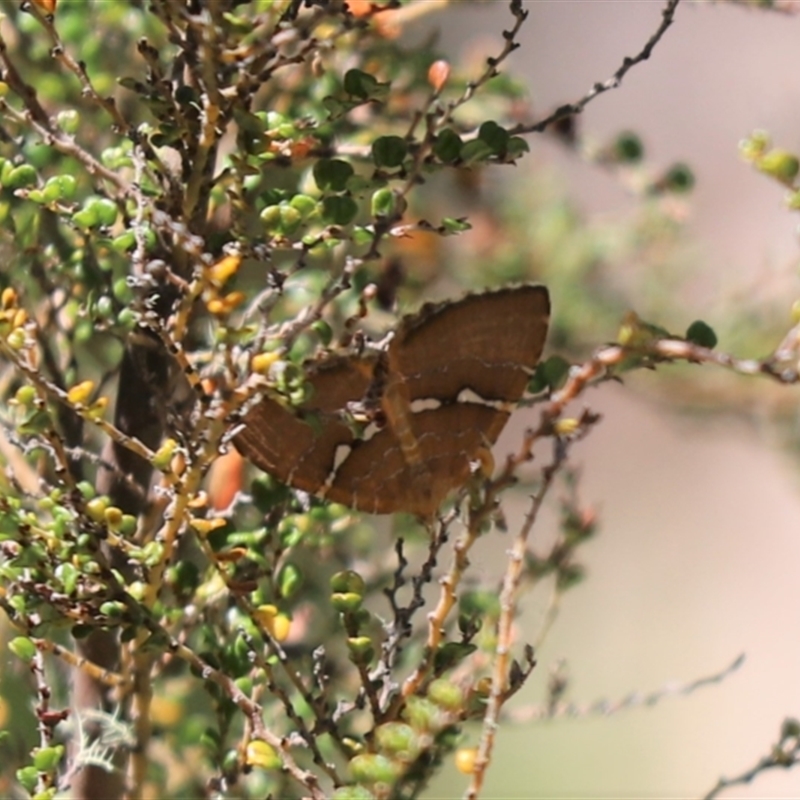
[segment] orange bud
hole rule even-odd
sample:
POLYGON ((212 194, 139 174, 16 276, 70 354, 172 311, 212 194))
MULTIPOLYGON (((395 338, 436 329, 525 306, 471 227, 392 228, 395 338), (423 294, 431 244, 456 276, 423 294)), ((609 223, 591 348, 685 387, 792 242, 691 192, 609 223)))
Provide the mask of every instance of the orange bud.
POLYGON ((371 11, 372 3, 368 0, 347 0, 346 4, 350 12, 356 17, 363 17, 368 15, 371 11))
POLYGON ((307 157, 313 148, 317 146, 318 142, 310 137, 305 138, 291 143, 290 152, 291 157, 301 159, 307 157))
POLYGON ((237 450, 232 448, 227 452, 216 459, 209 470, 207 488, 211 508, 218 511, 228 508, 236 495, 241 490, 243 483, 244 460, 237 450))
POLYGON ((35 5, 42 11, 46 14, 51 15, 55 13, 57 2, 57 0, 33 0, 34 5, 35 5))
POLYGON ((441 91, 449 76, 450 72, 450 66, 448 62, 444 60, 437 60, 430 66, 427 74, 427 78, 429 83, 437 94, 441 91))

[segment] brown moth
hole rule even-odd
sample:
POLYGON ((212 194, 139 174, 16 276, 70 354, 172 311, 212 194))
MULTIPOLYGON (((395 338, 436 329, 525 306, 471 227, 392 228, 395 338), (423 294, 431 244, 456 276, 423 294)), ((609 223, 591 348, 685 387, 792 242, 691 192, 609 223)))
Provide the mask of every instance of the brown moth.
POLYGON ((309 366, 306 379, 312 390, 310 399, 294 410, 267 396, 243 417, 244 428, 233 440, 242 455, 289 486, 374 514, 406 512, 430 519, 448 494, 468 481, 473 464, 496 442, 543 352, 551 307, 545 286, 527 285, 468 295, 459 301, 425 305, 417 314, 403 317, 385 349, 363 355, 332 356, 309 366), (347 414, 355 408, 363 409, 373 421, 360 433, 347 414))

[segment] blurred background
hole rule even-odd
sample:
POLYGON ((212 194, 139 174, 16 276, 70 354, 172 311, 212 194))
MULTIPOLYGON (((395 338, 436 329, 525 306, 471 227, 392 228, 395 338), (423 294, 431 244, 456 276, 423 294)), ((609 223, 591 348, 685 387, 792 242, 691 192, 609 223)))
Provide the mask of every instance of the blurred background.
MULTIPOLYGON (((767 754, 785 716, 800 716, 800 599, 797 591, 800 562, 800 465, 792 427, 798 391, 744 378, 722 378, 712 369, 671 369, 636 376, 623 387, 608 384, 582 397, 604 420, 572 453, 581 471, 581 498, 600 512, 600 534, 583 551, 588 580, 565 597, 559 618, 539 654, 539 667, 513 704, 517 708, 544 700, 549 666, 566 658, 570 700, 584 704, 682 684, 721 671, 743 652, 745 664, 720 684, 615 715, 503 727, 488 778, 486 797, 700 797, 722 776, 738 775, 767 754)), ((674 23, 648 61, 631 69, 620 88, 592 101, 578 121, 582 135, 602 143, 626 128, 641 134, 649 161, 662 166, 681 160, 691 165, 698 182, 687 203, 678 264, 679 286, 667 276, 643 273, 653 265, 629 263, 624 302, 605 304, 611 320, 632 308, 679 334, 698 315, 719 330, 720 348, 744 355, 766 355, 789 325, 789 308, 797 296, 798 217, 783 208, 783 190, 741 160, 737 143, 755 129, 766 128, 776 144, 796 152, 800 146, 800 72, 797 68, 800 17, 705 1, 679 5, 674 23), (673 296, 659 307, 661 285, 672 287, 673 296), (747 341, 737 339, 737 329, 753 325, 747 341)), ((635 55, 659 25, 662 2, 587 2, 525 2, 530 14, 509 69, 526 82, 537 120, 562 103, 579 100, 594 82, 611 77, 625 56, 635 55)), ((529 137, 533 156, 500 173, 512 194, 555 185, 586 225, 625 219, 638 203, 609 172, 585 162, 550 137, 529 137)), ((446 53, 479 57, 498 52, 499 30, 512 24, 505 1, 441 8, 424 19, 446 53)), ((754 784, 729 790, 723 797, 800 797, 800 772, 760 775, 754 784)), ((526 600, 519 638, 534 639, 542 623, 543 599, 536 593, 526 600)), ((430 790, 428 797, 460 796, 467 780, 452 769, 430 790)), ((507 453, 536 412, 519 412, 498 446, 498 456, 507 453)), ((595 344, 615 338, 616 325, 605 320, 585 319, 586 326, 599 331, 595 344)), ((501 550, 494 541, 486 548, 485 577, 490 581, 501 550)), ((554 325, 559 326, 559 290, 554 286, 554 325)), ((589 344, 568 354, 575 359, 590 352, 589 344)), ((523 513, 524 497, 513 511, 523 513)))

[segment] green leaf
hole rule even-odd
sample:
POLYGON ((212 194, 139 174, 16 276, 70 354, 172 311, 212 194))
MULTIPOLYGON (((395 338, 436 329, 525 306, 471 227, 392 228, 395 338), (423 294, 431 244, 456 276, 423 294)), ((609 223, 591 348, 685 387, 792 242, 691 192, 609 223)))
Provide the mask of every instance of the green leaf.
POLYGON ((382 188, 374 192, 371 199, 371 212, 373 217, 389 218, 395 215, 396 207, 396 197, 393 191, 387 188, 382 188))
POLYGON ((32 661, 36 654, 37 649, 33 641, 27 637, 21 636, 13 638, 8 644, 8 649, 15 655, 22 660, 26 662, 32 661))
POLYGON ((535 372, 529 384, 528 389, 531 393, 537 393, 546 389, 554 390, 560 387, 566 379, 570 368, 570 363, 560 356, 555 355, 537 365, 535 372))
POLYGON ((136 244, 136 237, 134 231, 130 230, 126 230, 111 240, 111 246, 116 250, 120 252, 125 252, 134 248, 136 244))
POLYGON ((272 233, 276 233, 280 232, 281 220, 281 208, 279 204, 273 204, 265 207, 260 214, 260 219, 263 221, 268 232, 272 233))
POLYGON ((374 232, 371 227, 357 226, 353 229, 352 236, 352 240, 355 245, 362 246, 369 244, 374 239, 374 232))
POLYGON ((757 130, 749 137, 740 142, 739 147, 742 157, 749 162, 757 162, 764 154, 770 146, 771 142, 769 135, 765 131, 757 130))
POLYGON ((24 789, 31 794, 34 792, 38 781, 38 771, 35 766, 30 765, 17 770, 15 774, 17 780, 24 789))
POLYGON ((434 668, 435 672, 440 674, 454 667, 470 655, 477 650, 477 645, 470 643, 465 643, 452 641, 445 643, 439 647, 434 656, 434 668))
POLYGON ((614 143, 613 148, 615 159, 622 163, 637 163, 643 158, 644 152, 644 148, 639 136, 632 132, 627 131, 619 134, 614 143))
POLYGON ((565 591, 580 583, 585 578, 585 570, 579 565, 566 564, 559 567, 556 576, 557 585, 560 590, 565 591))
POLYGON ((174 97, 177 102, 182 105, 189 105, 193 104, 199 108, 201 101, 197 91, 189 85, 183 84, 176 89, 174 93, 174 97))
POLYGON ((521 137, 516 136, 509 139, 506 152, 506 158, 513 160, 530 151, 530 148, 527 140, 521 137))
POLYGON ((325 320, 318 320, 311 324, 310 330, 314 332, 322 345, 326 347, 330 346, 333 336, 333 332, 331 327, 325 320))
POLYGON ((322 102, 323 106, 327 111, 330 119, 337 119, 343 115, 347 110, 347 106, 339 100, 329 96, 324 98, 322 102))
POLYGON ((23 164, 11 169, 7 177, 2 181, 5 187, 13 190, 30 187, 36 184, 37 180, 37 171, 31 164, 23 164))
POLYGON ((500 612, 500 601, 498 595, 493 591, 476 589, 465 592, 459 599, 459 613, 471 617, 483 617, 487 616, 496 618, 500 612))
POLYGON ((64 592, 68 595, 72 594, 75 590, 79 574, 75 566, 70 562, 65 562, 58 565, 55 571, 55 575, 61 582, 64 592))
POLYGON ((42 191, 43 201, 47 203, 69 200, 73 197, 76 189, 77 183, 74 177, 70 175, 60 175, 49 178, 45 184, 42 191))
POLYGON ((288 204, 281 204, 280 209, 280 220, 282 233, 290 235, 298 230, 303 221, 301 212, 293 206, 288 204))
POLYGON ((350 786, 342 786, 334 790, 330 800, 375 800, 375 796, 365 787, 356 785, 350 786))
POLYGON ((348 764, 348 769, 351 777, 357 784, 382 784, 390 787, 395 783, 402 773, 404 768, 400 763, 392 760, 385 755, 373 753, 364 753, 355 756, 348 764))
POLYGON ((126 612, 126 607, 124 603, 120 601, 107 601, 102 603, 99 610, 101 614, 112 618, 121 616, 126 612))
POLYGON ((305 194, 298 194, 293 196, 289 202, 290 206, 298 211, 304 220, 316 211, 318 203, 315 198, 305 194))
POLYGON ((141 94, 145 94, 147 91, 147 87, 139 81, 129 76, 125 76, 117 79, 117 83, 122 87, 134 92, 141 94))
POLYGON ((303 581, 303 574, 297 566, 288 562, 280 572, 278 579, 278 584, 282 598, 291 598, 301 586, 303 581))
POLYGON ((254 480, 251 484, 250 488, 254 506, 259 511, 265 514, 274 509, 276 505, 286 500, 289 495, 289 490, 282 484, 280 484, 270 476, 264 475, 254 480))
MULTIPOLYGON (((101 207, 99 204, 99 198, 91 197, 84 202, 83 207, 72 215, 72 221, 80 227, 89 229, 97 227, 101 224, 101 207)), ((114 206, 114 211, 116 215, 116 206, 114 206)))
POLYGON ((685 193, 690 191, 693 187, 695 182, 694 173, 688 165, 681 163, 676 163, 666 173, 661 182, 665 190, 677 193, 685 193))
POLYGON ((439 133, 433 145, 433 151, 435 156, 445 163, 452 163, 458 160, 460 156, 463 143, 460 136, 453 129, 446 128, 439 133))
POLYGON ((338 225, 347 225, 354 219, 358 211, 358 204, 350 197, 338 195, 327 197, 323 201, 323 216, 326 221, 338 225))
POLYGON ((53 420, 47 409, 35 409, 17 425, 17 431, 21 434, 27 436, 34 436, 45 432, 53 426, 53 420))
POLYGON ((791 186, 800 169, 800 162, 796 156, 788 151, 776 148, 768 152, 760 159, 756 163, 757 168, 764 173, 769 175, 787 186, 791 186))
POLYGON ((33 763, 35 768, 41 772, 50 772, 56 768, 63 757, 65 748, 63 744, 54 746, 41 748, 36 750, 33 755, 33 763))
POLYGON ((111 200, 106 198, 101 198, 94 201, 99 224, 104 227, 110 227, 116 220, 118 213, 117 205, 111 200))
POLYGON ((462 146, 460 156, 466 165, 486 160, 493 155, 493 150, 491 146, 480 137, 471 141, 467 142, 462 146))
POLYGON ((407 154, 408 150, 407 143, 402 137, 393 135, 380 137, 373 142, 372 149, 372 157, 377 168, 397 168, 401 166, 407 154))
POLYGON ((686 340, 698 345, 712 350, 716 345, 718 341, 716 334, 712 328, 706 323, 700 320, 696 320, 688 328, 685 335, 686 340))
POLYGON ((347 182, 354 173, 354 169, 350 163, 339 159, 322 159, 315 164, 313 168, 313 174, 315 182, 320 189, 336 192, 344 191, 347 187, 347 182))
POLYGON ((442 221, 442 227, 447 234, 457 234, 471 229, 471 224, 465 218, 457 218, 445 217, 442 221))
POLYGON ((486 121, 480 126, 478 136, 479 140, 484 141, 494 155, 504 155, 506 151, 510 137, 507 131, 502 127, 493 121, 486 121))
POLYGON ((364 664, 370 662, 374 656, 374 647, 370 638, 366 635, 348 637, 347 644, 351 657, 355 663, 360 663, 364 664))
POLYGON ((386 88, 389 84, 382 84, 370 74, 354 68, 350 70, 345 74, 343 84, 346 93, 360 100, 377 99, 385 94, 381 90, 386 88))
POLYGON ((56 123, 61 130, 70 135, 77 134, 80 124, 80 116, 77 110, 73 109, 66 109, 59 112, 56 118, 56 123))
POLYGON ((0 167, 0 182, 4 186, 6 186, 12 171, 15 169, 14 165, 12 161, 4 158, 0 167))
POLYGON ((339 593, 349 592, 363 595, 366 590, 366 583, 363 577, 357 572, 353 570, 343 570, 334 574, 329 581, 332 592, 339 593))

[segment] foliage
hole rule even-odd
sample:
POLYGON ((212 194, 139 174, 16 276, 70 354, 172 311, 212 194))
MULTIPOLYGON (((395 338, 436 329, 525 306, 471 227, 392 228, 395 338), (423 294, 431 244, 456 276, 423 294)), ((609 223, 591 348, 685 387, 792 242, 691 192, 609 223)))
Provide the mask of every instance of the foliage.
MULTIPOLYGON (((551 336, 556 346, 592 337, 574 327, 591 300, 573 281, 623 254, 631 258, 676 234, 669 205, 692 186, 692 172, 681 163, 651 174, 637 135, 623 131, 608 146, 584 148, 574 116, 651 51, 670 24, 678 0, 669 0, 658 32, 605 84, 539 122, 518 123, 522 89, 501 70, 528 12, 511 1, 497 51, 477 76, 437 58, 429 44, 408 45, 398 35, 425 3, 279 0, 79 2, 37 0, 1 21, 0 193, 0 342, 5 472, 0 477, 0 604, 8 620, 4 642, 20 668, 3 678, 6 709, 16 723, 0 741, 0 793, 48 798, 69 785, 91 797, 91 781, 112 775, 112 796, 416 797, 458 744, 465 721, 483 721, 481 745, 459 750, 457 763, 479 795, 502 708, 536 668, 533 647, 512 641, 519 587, 550 579, 556 598, 583 578, 578 549, 596 532, 595 516, 581 504, 566 460, 570 447, 598 422, 591 412, 568 418, 565 407, 587 387, 633 369, 681 359, 716 363, 792 383, 796 344, 791 337, 767 360, 746 363, 715 352, 715 333, 700 320, 679 337, 630 315, 618 338, 578 367, 555 355, 541 365, 529 386, 542 420, 491 478, 478 474, 431 523, 400 517, 389 527, 248 472, 231 444, 244 413, 266 393, 292 409, 306 398, 305 362, 359 344, 392 327, 399 307, 449 286, 529 280, 547 273, 520 256, 522 204, 489 221, 486 248, 466 254, 457 239, 472 223, 450 209, 463 196, 478 218, 487 211, 477 202, 484 170, 515 164, 528 150, 526 135, 544 130, 603 168, 613 170, 646 200, 648 218, 629 239, 584 231, 565 208, 552 205, 534 241, 559 252, 548 274, 568 311, 551 336), (526 521, 509 539, 509 563, 500 588, 468 584, 470 547, 484 535, 503 536, 502 496, 542 439, 555 446, 537 475, 526 521), (561 480, 561 531, 546 552, 532 553, 526 541, 546 495, 561 480), (58 663, 95 691, 94 701, 79 701, 58 663), (35 697, 34 716, 15 696, 35 697)), ((747 151, 759 170, 794 188, 798 161, 755 136, 747 151)))

